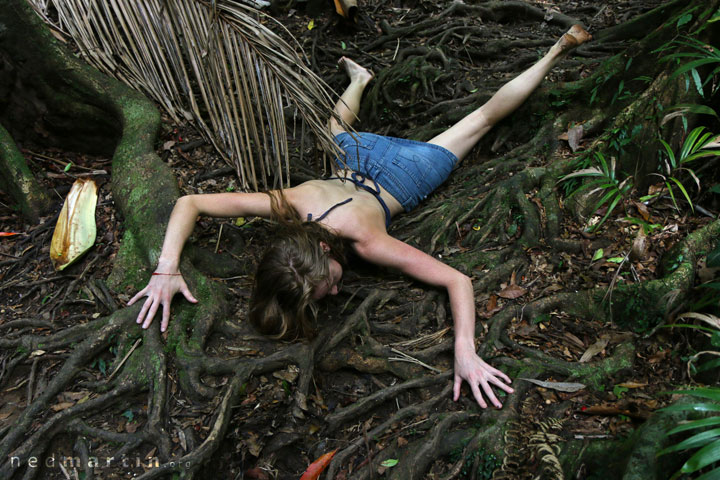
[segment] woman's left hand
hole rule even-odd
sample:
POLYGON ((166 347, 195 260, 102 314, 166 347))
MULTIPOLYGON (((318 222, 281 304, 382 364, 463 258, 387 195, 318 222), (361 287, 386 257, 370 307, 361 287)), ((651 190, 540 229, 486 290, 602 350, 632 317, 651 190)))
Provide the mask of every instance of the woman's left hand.
POLYGON ((459 399, 461 387, 463 380, 469 383, 475 399, 482 408, 486 408, 487 404, 479 387, 482 387, 482 390, 489 401, 497 408, 501 408, 502 406, 493 391, 490 385, 494 385, 508 393, 513 393, 514 390, 508 385, 511 381, 510 378, 501 371, 489 365, 478 356, 474 350, 460 351, 456 349, 455 356, 453 400, 456 401, 459 399))

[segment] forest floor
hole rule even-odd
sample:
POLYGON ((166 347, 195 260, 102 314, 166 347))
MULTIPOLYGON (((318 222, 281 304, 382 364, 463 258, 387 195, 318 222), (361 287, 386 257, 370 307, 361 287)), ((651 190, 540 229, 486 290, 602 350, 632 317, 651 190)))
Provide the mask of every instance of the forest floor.
MULTIPOLYGON (((29 332, 45 334, 107 314, 125 305, 133 290, 115 291, 107 286, 122 232, 122 220, 116 215, 109 187, 110 159, 20 145, 27 161, 56 200, 56 213, 75 178, 89 175, 99 183, 96 245, 76 264, 62 272, 55 272, 48 256, 56 215, 43 218, 38 226, 25 224, 6 195, 0 191, 0 231, 19 234, 0 238, 0 333, 8 339, 29 332), (7 331, 1 325, 17 319, 40 320, 39 324, 7 331)), ((628 338, 634 338, 637 357, 632 371, 622 371, 595 389, 564 392, 539 386, 523 402, 522 418, 533 424, 552 418, 564 419, 563 431, 578 438, 619 438, 627 435, 671 398, 663 393, 689 381, 687 360, 693 351, 683 332, 665 328, 638 333, 627 330, 628 319, 616 318, 612 323, 574 318, 558 310, 530 321, 520 315, 512 320, 509 335, 514 341, 568 361, 599 359, 628 338)), ((295 478, 316 455, 361 436, 393 410, 419 400, 416 393, 399 394, 396 405, 385 404, 359 423, 345 425, 330 438, 314 436, 322 427, 322 416, 398 381, 392 374, 345 369, 315 376, 309 417, 293 424, 282 417, 275 405, 289 405, 297 368, 252 379, 243 402, 235 407, 231 433, 213 465, 231 478, 295 478)), ((688 233, 711 221, 707 216, 681 214, 668 202, 655 204, 650 212, 642 205, 628 207, 657 227, 647 234, 648 249, 641 258, 624 262, 640 227, 621 220, 627 215, 617 211, 594 238, 606 241, 601 256, 595 249, 576 254, 529 249, 530 266, 515 273, 492 291, 479 293, 476 299, 478 322, 511 305, 521 305, 553 293, 605 287, 611 297, 614 284, 657 278, 661 256, 688 233)), ((441 8, 432 1, 388 2, 376 0, 362 3, 357 23, 351 25, 327 9, 312 17, 300 6, 275 15, 302 44, 319 74, 337 91, 345 82, 333 59, 344 53, 377 72, 393 57, 395 44, 364 53, 363 48, 377 38, 379 21, 404 25, 432 19, 441 8)), ((324 304, 320 322, 334 322, 375 286, 394 293, 392 300, 369 313, 376 338, 386 345, 402 344, 408 337, 397 335, 404 315, 419 307, 433 292, 397 274, 365 266, 352 259, 341 293, 324 304)), ((228 278, 215 278, 231 292, 230 315, 244 326, 255 265, 271 234, 264 220, 250 218, 221 220, 200 218, 193 236, 194 243, 217 253, 226 253, 246 265, 246 273, 228 278)), ((166 121, 158 142, 158 155, 172 167, 183 194, 237 191, 236 176, 189 125, 174 125, 166 121)), ((6 386, 0 391, 0 427, 10 423, 31 397, 37 396, 63 359, 63 352, 38 352, 36 356, 56 356, 36 370, 33 359, 1 382, 6 386)), ((615 25, 654 6, 657 2, 578 2, 532 3, 541 9, 558 11, 581 20, 593 31, 615 25)), ((452 96, 454 90, 486 81, 488 68, 493 81, 501 81, 517 73, 500 69, 521 55, 509 51, 484 63, 472 59, 455 64, 446 81, 437 85, 436 96, 452 96)), ((177 428, 176 451, 184 450, 207 430, 214 404, 195 404, 182 396, 172 381, 171 390, 178 395, 169 414, 177 428)), ((207 347, 207 353, 226 358, 263 356, 277 349, 277 342, 260 339, 249 327, 241 345, 227 340, 221 333, 213 336, 207 347)), ((400 109, 387 113, 386 124, 362 123, 359 129, 406 137, 418 120, 400 109)), ((541 21, 503 24, 501 34, 519 43, 536 37, 555 38, 558 33, 541 21)), ((421 429, 427 413, 393 426, 376 448, 393 443, 402 446, 421 429)), ((430 318, 412 332, 414 337, 433 343, 453 335, 449 318, 430 318)), ((142 411, 107 411, 102 427, 119 432, 132 432, 141 424, 142 411)), ((590 58, 581 63, 570 61, 553 71, 548 81, 559 82, 578 78, 598 65, 590 58)), ((310 165, 295 172, 298 179, 321 167, 318 155, 295 134, 295 165, 301 152, 310 165)), ((109 350, 81 373, 85 380, 100 380, 109 376, 113 352, 109 350)), ((449 398, 437 408, 452 411, 476 408, 467 388, 456 405, 449 398)), ((86 398, 87 392, 81 390, 61 395, 52 409, 57 412, 86 398)), ((565 238, 590 238, 582 225, 567 218, 564 229, 565 238)), ((337 479, 362 465, 373 452, 358 450, 337 479)), ((476 166, 495 154, 476 149, 465 162, 476 166)), ((466 179, 460 169, 436 195, 441 195, 466 179)), ((452 368, 452 358, 444 355, 431 366, 443 371, 452 368)), ((431 468, 431 472, 445 472, 455 460, 451 455, 431 468)), ((511 238, 518 229, 518 219, 508 218, 506 227, 511 238)), ((130 465, 125 473, 141 473, 148 465, 130 465)), ((488 271, 478 268, 470 274, 477 279, 488 271)), ((124 474, 116 471, 100 478, 122 478, 124 474)), ((96 451, 111 450, 111 445, 94 445, 96 451)), ((9 358, 8 352, 0 352, 0 365, 9 358)), ((482 228, 471 222, 457 229, 482 228)), ((522 353, 506 351, 501 354, 515 358, 522 353)), ((531 473, 537 465, 524 466, 531 473)))

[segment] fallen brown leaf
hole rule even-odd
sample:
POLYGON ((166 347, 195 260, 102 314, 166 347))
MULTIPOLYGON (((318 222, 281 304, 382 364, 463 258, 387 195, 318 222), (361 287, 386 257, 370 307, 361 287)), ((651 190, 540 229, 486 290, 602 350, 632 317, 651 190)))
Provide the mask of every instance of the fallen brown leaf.
POLYGON ((584 130, 582 125, 578 125, 570 129, 567 133, 569 146, 573 152, 577 151, 580 145, 580 143, 584 135, 584 130))
POLYGON ((593 357, 599 353, 606 348, 609 342, 609 337, 602 337, 599 339, 585 351, 579 361, 580 363, 584 363, 589 361, 593 357))
POLYGON ((51 406, 51 409, 56 412, 61 411, 73 406, 75 402, 62 402, 51 406))
POLYGON ((635 206, 645 222, 650 221, 650 214, 648 209, 646 205, 640 202, 634 201, 633 202, 634 206, 635 206))
POLYGON ((647 386, 649 384, 645 383, 640 383, 629 381, 631 382, 624 382, 617 385, 623 387, 628 388, 642 388, 647 386))
POLYGON ((513 299, 518 298, 526 294, 527 290, 517 285, 510 284, 506 287, 497 294, 499 297, 507 299, 513 299))

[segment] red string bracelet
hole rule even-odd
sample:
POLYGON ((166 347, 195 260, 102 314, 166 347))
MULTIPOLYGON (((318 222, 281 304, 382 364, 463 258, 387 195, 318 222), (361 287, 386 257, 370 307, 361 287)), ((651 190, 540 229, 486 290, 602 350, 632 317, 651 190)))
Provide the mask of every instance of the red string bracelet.
POLYGON ((155 272, 150 275, 155 276, 161 276, 159 275, 166 276, 180 276, 183 274, 179 273, 159 273, 155 272))

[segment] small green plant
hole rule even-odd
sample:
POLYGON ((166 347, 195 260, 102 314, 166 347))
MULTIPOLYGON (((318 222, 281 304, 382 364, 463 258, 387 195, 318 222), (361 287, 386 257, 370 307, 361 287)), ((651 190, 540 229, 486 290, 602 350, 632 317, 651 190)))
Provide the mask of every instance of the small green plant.
POLYGON ((590 181, 584 184, 572 192, 568 197, 569 198, 582 191, 590 189, 589 193, 603 192, 600 199, 593 208, 593 212, 598 211, 603 205, 607 205, 607 210, 605 214, 599 222, 589 227, 588 231, 593 231, 600 227, 609 216, 615 208, 624 198, 632 188, 632 179, 629 177, 622 181, 617 178, 615 170, 616 166, 615 158, 611 157, 610 163, 608 163, 602 153, 596 152, 595 157, 599 165, 579 170, 571 173, 562 177, 561 182, 573 178, 581 178, 590 179, 590 181))
POLYGON ((610 148, 614 149, 618 156, 622 158, 625 153, 626 155, 626 147, 634 142, 636 138, 641 132, 644 127, 640 124, 636 124, 629 130, 624 127, 618 127, 610 129, 605 132, 605 136, 607 139, 607 143, 610 148))
POLYGON ((661 224, 654 224, 638 218, 632 217, 626 217, 624 220, 632 224, 639 225, 642 229, 644 234, 648 235, 652 234, 655 230, 663 228, 661 224))
POLYGON ((630 390, 626 387, 619 385, 615 385, 613 389, 613 393, 618 399, 622 399, 624 393, 630 390))
POLYGON ((686 90, 689 89, 691 81, 700 95, 704 98, 710 98, 718 89, 718 84, 712 80, 720 70, 720 52, 714 46, 708 45, 693 37, 683 36, 661 47, 661 51, 680 49, 684 51, 672 53, 661 58, 661 61, 674 61, 681 65, 671 74, 670 80, 684 74, 686 81, 686 90), (716 66, 704 79, 701 78, 698 68, 705 66, 716 66))
POLYGON ((694 205, 682 181, 678 178, 681 173, 685 172, 690 175, 700 190, 700 182, 694 171, 685 165, 700 158, 720 155, 720 148, 708 148, 715 136, 712 132, 705 132, 705 127, 699 126, 692 130, 683 143, 680 151, 677 155, 665 140, 659 139, 664 148, 664 157, 661 153, 661 161, 664 174, 653 173, 662 179, 666 186, 676 209, 679 210, 675 196, 673 185, 677 186, 694 212, 694 205))
MULTIPOLYGON (((591 105, 595 102, 600 88, 604 86, 614 75, 611 73, 607 73, 602 75, 598 75, 595 80, 595 85, 591 91, 590 104, 591 105)), ((625 88, 625 81, 621 78, 617 88, 609 104, 614 104, 616 100, 624 100, 632 97, 632 92, 625 88)), ((626 62, 624 72, 628 71, 632 63, 633 58, 632 57, 626 62)))
MULTIPOLYGON (((720 427, 720 416, 710 416, 710 417, 682 423, 667 432, 668 437, 682 432, 699 431, 688 438, 660 451, 658 456, 689 450, 697 450, 670 479, 674 480, 682 475, 692 474, 719 461, 720 461, 720 427)), ((683 411, 687 412, 710 413, 720 412, 720 388, 714 387, 704 387, 693 390, 686 390, 674 391, 669 393, 690 395, 710 402, 685 403, 672 405, 661 410, 667 412, 676 412, 683 411)), ((695 480, 706 480, 720 477, 720 467, 716 467, 700 476, 695 480)))
POLYGON ((91 363, 90 368, 98 368, 103 376, 106 376, 107 372, 107 365, 104 359, 100 358, 96 359, 91 363))

